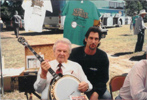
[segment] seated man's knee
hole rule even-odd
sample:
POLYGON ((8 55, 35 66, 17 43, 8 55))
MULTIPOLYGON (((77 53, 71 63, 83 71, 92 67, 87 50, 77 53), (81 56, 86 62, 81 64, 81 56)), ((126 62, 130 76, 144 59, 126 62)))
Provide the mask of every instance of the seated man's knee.
POLYGON ((93 93, 90 98, 90 100, 98 100, 98 96, 99 96, 97 92, 93 92, 93 93))
POLYGON ((106 90, 102 97, 102 98, 99 99, 111 99, 111 95, 109 91, 107 90, 106 90))

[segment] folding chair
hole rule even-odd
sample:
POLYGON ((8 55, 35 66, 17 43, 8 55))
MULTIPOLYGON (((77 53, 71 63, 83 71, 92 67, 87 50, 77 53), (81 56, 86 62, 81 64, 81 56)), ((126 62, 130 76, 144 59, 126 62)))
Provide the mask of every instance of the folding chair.
POLYGON ((120 90, 120 89, 123 85, 125 78, 127 74, 126 72, 125 74, 117 76, 115 76, 110 80, 109 85, 111 96, 113 100, 113 94, 112 93, 118 90, 120 90))

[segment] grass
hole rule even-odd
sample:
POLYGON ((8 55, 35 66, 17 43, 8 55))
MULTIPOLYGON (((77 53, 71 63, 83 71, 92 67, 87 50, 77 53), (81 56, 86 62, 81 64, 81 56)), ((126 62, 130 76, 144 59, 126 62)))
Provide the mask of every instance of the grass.
MULTIPOLYGON (((107 34, 106 38, 102 39, 101 44, 102 42, 102 46, 100 48, 107 52, 107 53, 111 53, 124 52, 134 52, 135 47, 137 39, 137 35, 133 35, 133 33, 130 33, 129 25, 124 25, 123 27, 117 28, 112 28, 107 30, 109 30, 108 32, 108 36, 107 34)), ((147 42, 147 34, 145 34, 145 39, 144 43, 143 50, 146 50, 147 42)))

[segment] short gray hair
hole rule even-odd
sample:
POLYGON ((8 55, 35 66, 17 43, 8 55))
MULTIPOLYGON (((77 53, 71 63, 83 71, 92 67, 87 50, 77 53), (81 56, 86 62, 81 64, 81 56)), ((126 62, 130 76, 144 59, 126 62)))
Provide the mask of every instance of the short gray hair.
POLYGON ((71 47, 71 43, 67 38, 63 38, 58 40, 54 43, 53 48, 54 53, 55 52, 56 46, 58 43, 63 43, 68 45, 69 47, 69 55, 71 53, 72 45, 71 47))

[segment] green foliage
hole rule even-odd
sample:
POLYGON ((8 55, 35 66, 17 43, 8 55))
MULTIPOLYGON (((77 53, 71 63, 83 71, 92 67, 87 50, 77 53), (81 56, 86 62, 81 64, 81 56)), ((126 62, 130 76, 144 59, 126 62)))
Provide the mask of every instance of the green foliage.
POLYGON ((1 17, 7 29, 12 29, 11 25, 10 24, 11 20, 10 22, 11 17, 14 15, 15 10, 17 10, 19 15, 23 18, 24 12, 23 8, 21 6, 23 0, 10 0, 6 2, 6 0, 5 0, 3 4, 2 3, 0 8, 1 10, 1 17))
POLYGON ((8 19, 10 17, 11 13, 9 10, 9 8, 5 6, 2 6, 1 9, 1 14, 2 20, 4 18, 8 19))
MULTIPOLYGON (((144 1, 140 0, 141 3, 143 7, 143 9, 145 9, 147 13, 147 1, 142 0, 144 1)), ((147 15, 144 19, 145 22, 147 22, 147 15)))
MULTIPOLYGON (((125 10, 126 15, 131 16, 133 16, 133 13, 137 11, 138 15, 141 9, 145 9, 147 12, 147 1, 145 0, 124 0, 126 1, 126 5, 125 10)), ((145 22, 147 22, 147 15, 144 19, 145 22)))
POLYGON ((139 12, 143 7, 140 1, 136 1, 136 0, 135 1, 131 0, 124 0, 126 1, 126 5, 125 9, 126 15, 130 16, 134 16, 133 15, 134 12, 140 13, 139 12))
POLYGON ((2 20, 6 21, 4 20, 10 20, 10 19, 14 14, 15 10, 17 10, 20 16, 21 15, 22 18, 24 16, 22 16, 24 13, 24 12, 21 6, 22 2, 22 0, 18 0, 20 1, 16 0, 18 1, 13 0, 15 1, 7 2, 5 1, 1 6, 1 16, 2 20))

